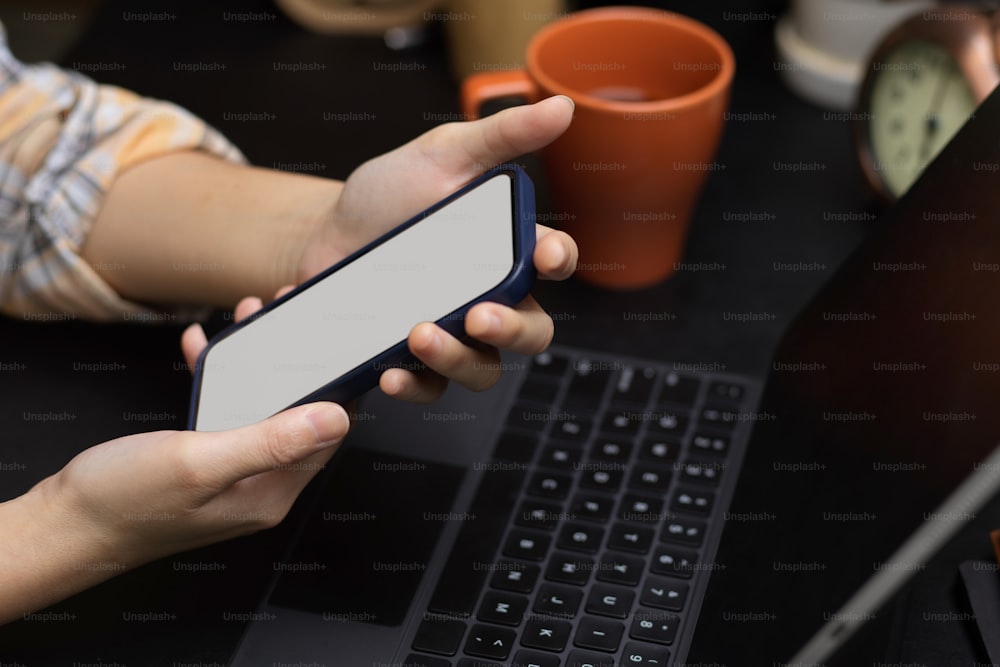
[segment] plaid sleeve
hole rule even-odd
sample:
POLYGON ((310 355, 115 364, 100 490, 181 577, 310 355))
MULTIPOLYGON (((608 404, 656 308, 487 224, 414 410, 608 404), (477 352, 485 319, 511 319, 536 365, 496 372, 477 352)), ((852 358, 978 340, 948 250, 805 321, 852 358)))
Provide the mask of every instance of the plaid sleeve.
MULTIPOLYGON (((7 47, 5 33, 0 25, 0 311, 12 317, 39 320, 79 318, 98 320, 160 321, 176 317, 121 298, 79 254, 111 182, 119 172, 141 160, 176 150, 201 150, 235 162, 244 158, 223 136, 185 110, 165 102, 144 98, 114 86, 100 85, 82 75, 49 64, 25 65, 15 59, 7 47)), ((102 270, 113 270, 117 267, 95 267, 102 270)))

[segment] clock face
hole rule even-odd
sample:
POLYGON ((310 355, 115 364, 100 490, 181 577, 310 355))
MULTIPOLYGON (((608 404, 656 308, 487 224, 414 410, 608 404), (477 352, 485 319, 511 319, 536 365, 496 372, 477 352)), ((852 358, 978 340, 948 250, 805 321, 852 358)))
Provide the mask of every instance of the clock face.
POLYGON ((874 66, 878 72, 872 86, 869 111, 870 142, 876 169, 892 194, 898 197, 914 182, 923 169, 947 143, 974 111, 977 105, 973 92, 954 59, 947 50, 931 42, 916 40, 902 43, 874 66))

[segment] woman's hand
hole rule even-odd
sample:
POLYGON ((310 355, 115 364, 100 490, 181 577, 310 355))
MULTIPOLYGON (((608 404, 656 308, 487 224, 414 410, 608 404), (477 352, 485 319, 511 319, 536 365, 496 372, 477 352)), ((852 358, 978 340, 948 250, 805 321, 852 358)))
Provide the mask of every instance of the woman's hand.
POLYGON ((281 521, 304 486, 325 465, 349 430, 348 418, 343 408, 330 402, 300 406, 255 424, 224 432, 159 431, 122 437, 87 449, 24 495, 0 505, 0 560, 4 593, 0 598, 0 623, 7 622, 94 585, 122 571, 171 554, 267 528, 281 521))
POLYGON ((302 489, 330 458, 349 430, 348 416, 341 406, 331 403, 315 403, 288 410, 256 424, 221 432, 161 431, 125 436, 85 450, 41 486, 55 507, 81 529, 116 546, 113 558, 134 564, 271 527, 281 521, 302 489))
MULTIPOLYGON (((306 280, 342 257, 447 196, 492 167, 542 147, 561 135, 572 121, 573 103, 567 97, 554 97, 532 105, 511 108, 478 121, 442 125, 395 150, 364 163, 349 176, 332 211, 329 223, 319 227, 313 239, 306 245, 299 263, 299 281, 306 280)), ((415 373, 398 368, 385 371, 379 384, 387 395, 419 402, 431 401, 442 393, 450 379, 476 391, 490 387, 499 379, 499 348, 525 354, 535 354, 545 349, 553 337, 553 321, 531 296, 512 309, 495 303, 482 303, 471 309, 466 318, 466 333, 484 345, 468 346, 431 323, 418 324, 408 337, 409 350, 428 367, 429 372, 415 373)), ((567 234, 538 225, 534 263, 540 278, 560 280, 570 277, 577 263, 577 246, 567 234)))

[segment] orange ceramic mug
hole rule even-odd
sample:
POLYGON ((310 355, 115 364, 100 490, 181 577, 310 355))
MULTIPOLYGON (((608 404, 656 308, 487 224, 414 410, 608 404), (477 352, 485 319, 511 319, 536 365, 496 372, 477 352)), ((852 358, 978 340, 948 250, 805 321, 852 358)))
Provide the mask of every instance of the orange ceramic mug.
POLYGON ((476 74, 464 81, 461 100, 467 117, 475 118, 483 101, 504 96, 519 96, 531 101, 562 93, 577 102, 574 119, 567 132, 541 153, 560 228, 573 235, 580 248, 579 277, 595 284, 615 288, 637 288, 657 283, 672 274, 681 257, 690 216, 709 172, 718 167, 713 161, 721 137, 735 65, 733 53, 722 37, 705 25, 675 13, 640 7, 609 7, 575 12, 540 29, 528 46, 525 69, 476 74))

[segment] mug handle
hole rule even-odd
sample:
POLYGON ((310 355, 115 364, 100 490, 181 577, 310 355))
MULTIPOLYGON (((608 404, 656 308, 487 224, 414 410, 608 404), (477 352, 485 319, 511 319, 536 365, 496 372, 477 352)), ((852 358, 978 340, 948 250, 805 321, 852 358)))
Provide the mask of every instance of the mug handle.
POLYGON ((529 104, 539 100, 540 95, 537 87, 524 70, 510 70, 475 74, 466 78, 461 86, 461 101, 465 119, 472 120, 479 118, 481 105, 488 100, 509 96, 524 97, 529 104))

